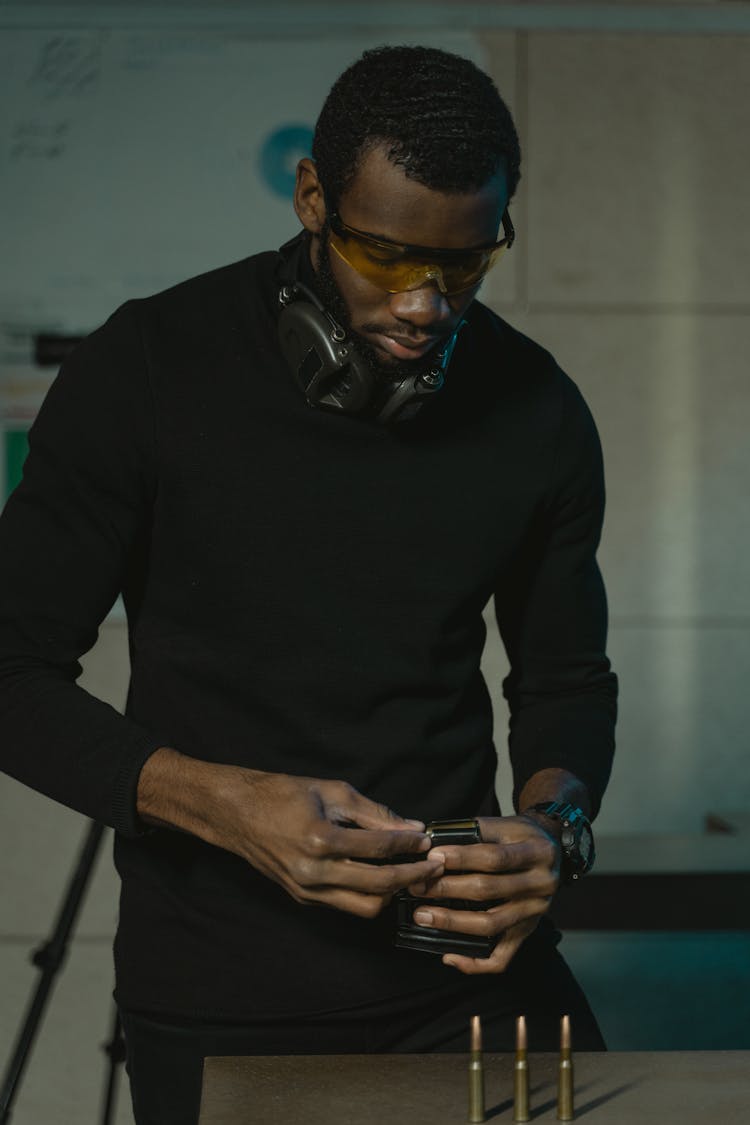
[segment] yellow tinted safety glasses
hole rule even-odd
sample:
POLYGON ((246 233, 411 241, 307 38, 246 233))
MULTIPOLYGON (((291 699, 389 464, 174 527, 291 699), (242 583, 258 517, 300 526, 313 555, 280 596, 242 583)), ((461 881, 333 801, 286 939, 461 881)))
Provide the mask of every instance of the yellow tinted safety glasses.
POLYGON ((489 270, 514 241, 515 234, 507 209, 502 216, 503 238, 495 243, 471 249, 436 249, 394 242, 351 227, 344 223, 336 213, 330 216, 330 245, 341 258, 367 280, 384 291, 394 293, 414 289, 429 281, 434 281, 445 296, 453 296, 479 284, 489 270))

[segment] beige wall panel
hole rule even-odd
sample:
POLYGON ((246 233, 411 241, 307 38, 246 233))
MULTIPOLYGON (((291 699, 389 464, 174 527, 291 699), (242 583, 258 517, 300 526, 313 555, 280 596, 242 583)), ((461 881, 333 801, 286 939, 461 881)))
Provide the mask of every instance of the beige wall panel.
POLYGON ((509 670, 509 663, 499 633, 494 615, 494 608, 492 602, 486 607, 484 615, 487 631, 487 637, 482 658, 482 671, 491 697, 493 709, 493 736, 498 758, 498 765, 496 777, 496 789, 501 811, 505 815, 512 815, 514 810, 512 801, 513 781, 508 752, 508 708, 502 693, 502 682, 509 670))
POLYGON ((750 303, 750 193, 750 36, 567 34, 536 33, 529 36, 529 125, 526 143, 529 202, 529 299, 533 302, 637 303, 666 302, 750 303))
MULTIPOLYGON (((700 628, 680 625, 668 627, 614 627, 610 630, 609 655, 620 682, 620 704, 614 769, 597 824, 599 832, 701 832, 705 812, 718 809, 746 810, 750 805, 750 770, 746 767, 750 750, 750 727, 747 698, 747 670, 750 665, 750 628, 700 628)), ((482 667, 493 698, 495 739, 499 761, 497 789, 502 810, 510 814, 512 786, 507 750, 507 708, 499 685, 508 668, 496 628, 487 613, 488 635, 482 667)))
POLYGON ((621 698, 617 751, 611 782, 599 822, 601 832, 701 832, 705 813, 714 809, 745 810, 750 806, 750 771, 747 767, 750 744, 748 716, 747 671, 750 666, 750 628, 694 628, 686 625, 660 628, 636 627, 611 629, 609 653, 620 678, 621 698))
MULTIPOLYGON (((75 944, 55 986, 15 1102, 12 1118, 13 1125, 80 1125, 85 1122, 98 1122, 107 1061, 101 1047, 109 1039, 112 1008, 113 973, 111 948, 108 942, 88 942, 79 940, 75 944)), ((19 943, 0 943, 0 1059, 8 1058, 29 997, 39 975, 28 963, 26 947, 19 943)), ((134 1119, 123 1069, 114 1125, 132 1125, 134 1119)))
POLYGON ((750 491, 750 399, 747 380, 747 358, 750 353, 750 316, 628 315, 588 315, 581 314, 509 316, 516 326, 549 348, 582 389, 598 424, 604 450, 608 505, 600 559, 607 583, 612 616, 645 615, 653 617, 750 615, 750 522, 746 513, 750 491))

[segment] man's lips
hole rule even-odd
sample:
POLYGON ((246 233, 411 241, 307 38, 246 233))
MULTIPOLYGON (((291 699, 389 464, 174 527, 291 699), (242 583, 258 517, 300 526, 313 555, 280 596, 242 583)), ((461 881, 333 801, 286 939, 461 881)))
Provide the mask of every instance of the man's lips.
POLYGON ((424 355, 438 344, 438 337, 431 337, 421 340, 413 340, 408 338, 393 336, 383 333, 375 333, 372 337, 374 343, 394 357, 403 360, 416 359, 424 355))

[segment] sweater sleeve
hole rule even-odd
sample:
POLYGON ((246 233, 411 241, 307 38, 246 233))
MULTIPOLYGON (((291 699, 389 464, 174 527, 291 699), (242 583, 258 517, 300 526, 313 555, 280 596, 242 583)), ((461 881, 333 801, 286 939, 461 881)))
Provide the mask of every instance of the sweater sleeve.
POLYGON ((614 750, 617 682, 605 653, 607 626, 606 594, 596 558, 604 511, 604 483, 600 444, 593 420, 576 386, 563 375, 558 448, 545 501, 511 587, 504 585, 495 595, 496 615, 511 667, 503 687, 510 709, 510 749, 516 806, 523 786, 535 772, 548 767, 566 768, 587 785, 595 815, 609 778, 614 750))
POLYGON ((135 811, 135 794, 141 766, 160 743, 155 736, 77 686, 80 656, 93 646, 100 624, 124 585, 135 583, 142 568, 155 484, 153 414, 140 338, 132 304, 124 306, 75 350, 54 382, 29 435, 29 452, 21 482, 10 497, 0 520, 0 765, 9 775, 60 802, 130 836, 145 830, 135 811))

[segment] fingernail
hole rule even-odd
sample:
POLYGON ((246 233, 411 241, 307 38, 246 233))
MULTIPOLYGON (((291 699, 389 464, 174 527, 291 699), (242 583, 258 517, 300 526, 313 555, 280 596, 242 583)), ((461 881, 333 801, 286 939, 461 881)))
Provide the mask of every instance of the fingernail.
POLYGON ((435 850, 431 852, 429 857, 430 861, 438 861, 442 864, 446 863, 445 862, 445 857, 443 852, 435 850))
POLYGON ((421 842, 420 840, 419 851, 429 851, 431 847, 431 842, 430 838, 425 836, 421 842))
POLYGON ((430 911, 420 908, 414 912, 413 917, 414 921, 422 925, 431 925, 433 921, 433 915, 430 911))
POLYGON ((415 819, 405 818, 405 823, 413 826, 419 830, 424 830, 425 826, 424 822, 415 819))

